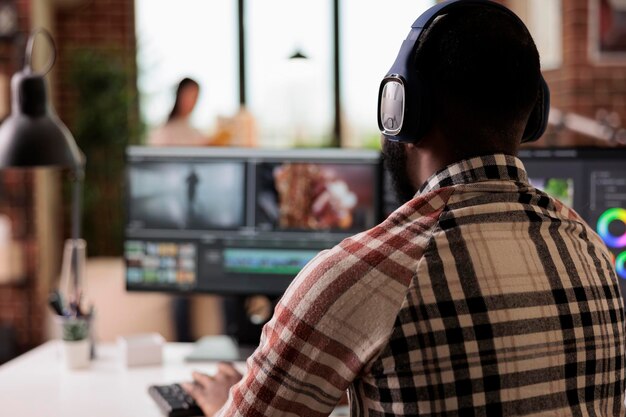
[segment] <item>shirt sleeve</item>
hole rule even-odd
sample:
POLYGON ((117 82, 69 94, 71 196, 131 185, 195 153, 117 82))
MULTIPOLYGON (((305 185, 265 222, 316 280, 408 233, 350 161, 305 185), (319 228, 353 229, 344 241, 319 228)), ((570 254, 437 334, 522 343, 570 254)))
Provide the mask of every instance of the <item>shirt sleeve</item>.
MULTIPOLYGON (((378 262, 375 258, 361 259, 351 252, 363 244, 353 241, 320 254, 301 271, 276 307, 273 317, 263 329, 260 345, 247 362, 248 370, 242 381, 231 389, 229 400, 216 415, 221 416, 328 416, 332 411, 347 388, 386 344, 396 316, 405 294, 406 285, 371 266, 378 262)), ((381 253, 380 263, 385 254, 381 253)))

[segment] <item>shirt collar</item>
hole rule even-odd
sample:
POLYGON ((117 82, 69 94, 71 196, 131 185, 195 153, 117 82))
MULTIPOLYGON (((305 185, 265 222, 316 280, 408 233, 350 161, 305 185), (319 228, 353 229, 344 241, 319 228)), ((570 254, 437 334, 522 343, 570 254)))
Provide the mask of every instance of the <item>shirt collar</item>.
POLYGON ((440 188, 456 185, 472 183, 493 180, 513 181, 523 183, 527 183, 528 179, 526 171, 522 162, 515 156, 503 154, 493 154, 473 158, 460 161, 450 165, 434 174, 423 184, 416 195, 422 195, 440 188))

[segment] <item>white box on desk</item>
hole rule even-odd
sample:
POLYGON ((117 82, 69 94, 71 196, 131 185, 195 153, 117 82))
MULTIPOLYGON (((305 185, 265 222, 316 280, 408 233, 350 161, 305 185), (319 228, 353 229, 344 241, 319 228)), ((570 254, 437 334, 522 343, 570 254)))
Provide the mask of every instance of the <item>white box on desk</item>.
POLYGON ((147 334, 139 334, 135 335, 118 337, 118 345, 121 351, 124 364, 128 367, 141 366, 158 365, 162 364, 163 358, 163 348, 165 341, 163 337, 157 333, 151 333, 147 334))

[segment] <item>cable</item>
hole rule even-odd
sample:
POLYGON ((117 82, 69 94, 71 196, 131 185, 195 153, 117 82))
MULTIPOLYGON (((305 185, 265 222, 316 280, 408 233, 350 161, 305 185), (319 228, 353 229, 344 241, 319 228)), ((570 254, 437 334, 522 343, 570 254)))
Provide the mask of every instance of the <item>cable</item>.
POLYGON ((35 42, 37 35, 42 34, 48 41, 51 47, 52 54, 50 59, 47 64, 44 68, 45 70, 40 72, 43 77, 50 72, 56 61, 57 54, 56 51, 56 45, 52 36, 49 31, 43 28, 39 28, 32 31, 28 39, 25 55, 25 71, 29 73, 33 72, 32 62, 32 58, 34 47, 35 42))

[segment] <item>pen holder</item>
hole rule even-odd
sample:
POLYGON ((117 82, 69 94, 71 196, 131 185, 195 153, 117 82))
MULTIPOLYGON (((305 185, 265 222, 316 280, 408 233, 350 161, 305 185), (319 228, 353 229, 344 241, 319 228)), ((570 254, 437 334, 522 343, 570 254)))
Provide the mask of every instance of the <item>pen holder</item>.
POLYGON ((91 317, 83 317, 63 316, 58 318, 59 324, 61 328, 62 344, 62 354, 64 363, 68 369, 82 369, 89 367, 91 356, 91 340, 90 335, 91 321, 91 317))

